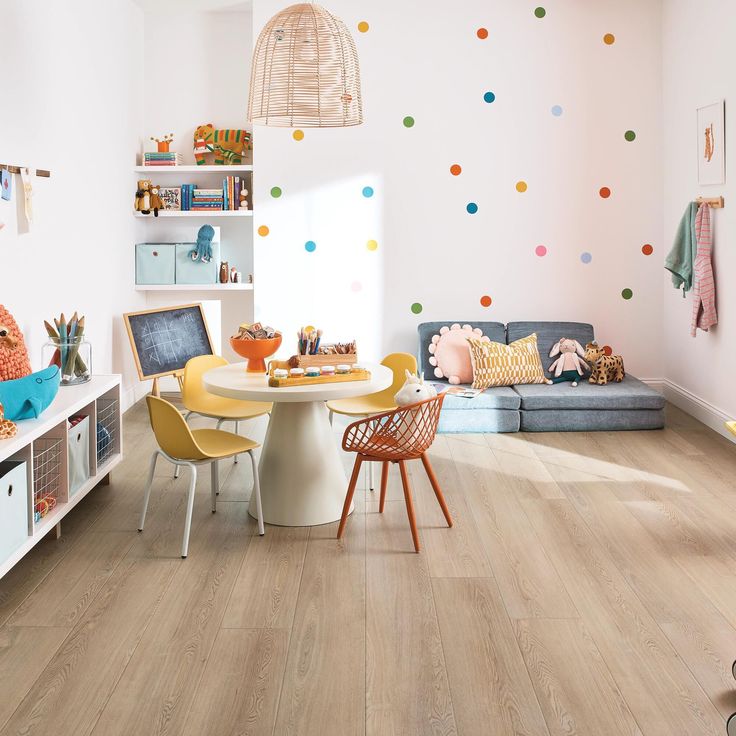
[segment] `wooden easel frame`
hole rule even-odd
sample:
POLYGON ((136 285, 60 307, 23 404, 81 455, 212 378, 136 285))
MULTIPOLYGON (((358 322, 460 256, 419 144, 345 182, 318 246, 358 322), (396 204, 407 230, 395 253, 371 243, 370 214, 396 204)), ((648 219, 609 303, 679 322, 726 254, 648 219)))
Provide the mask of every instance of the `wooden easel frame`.
POLYGON ((180 391, 183 386, 183 370, 169 371, 156 374, 146 375, 143 372, 130 323, 129 318, 149 314, 156 314, 164 312, 196 307, 199 311, 205 330, 211 354, 214 354, 212 339, 202 304, 201 302, 165 307, 160 307, 123 314, 123 318, 140 381, 153 380, 151 393, 155 396, 160 396, 159 379, 168 376, 173 376, 178 380, 180 391))

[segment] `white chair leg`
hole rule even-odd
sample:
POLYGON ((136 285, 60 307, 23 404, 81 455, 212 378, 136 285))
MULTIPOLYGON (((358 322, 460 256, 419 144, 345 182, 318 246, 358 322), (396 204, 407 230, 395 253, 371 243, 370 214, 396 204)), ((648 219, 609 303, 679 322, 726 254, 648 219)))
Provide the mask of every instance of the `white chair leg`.
MULTIPOLYGON (((178 479, 180 475, 180 467, 177 463, 175 466, 174 479, 178 479)), ((189 412, 184 416, 185 422, 189 422, 188 421, 191 416, 193 412, 189 412)))
POLYGON ((333 424, 333 411, 330 410, 329 413, 329 421, 331 427, 333 424))
POLYGON ((138 531, 141 532, 143 531, 147 509, 149 502, 150 496, 157 460, 159 456, 159 452, 155 451, 152 456, 150 466, 147 486, 145 491, 143 504, 138 531))
POLYGON ((216 513, 216 499, 219 492, 219 473, 218 460, 213 460, 210 465, 211 471, 211 507, 212 513, 216 513))
POLYGON ((221 429, 222 424, 226 421, 225 418, 222 418, 218 419, 216 426, 217 429, 221 429))
MULTIPOLYGON (((239 422, 237 419, 235 422, 235 434, 239 434, 239 422)), ((234 457, 234 463, 238 464, 238 456, 237 453, 234 457)))
POLYGON ((368 463, 369 469, 368 471, 369 475, 369 490, 372 491, 374 490, 374 465, 373 461, 368 463))
POLYGON ((196 467, 192 464, 187 463, 190 470, 190 479, 188 491, 187 509, 181 554, 182 558, 186 558, 188 553, 188 548, 195 495, 195 490, 197 474, 196 467))
POLYGON ((259 533, 262 537, 265 534, 262 509, 259 477, 257 464, 254 452, 252 450, 247 452, 250 456, 252 465, 254 482, 253 485, 253 493, 255 494, 257 518, 258 523, 259 533))

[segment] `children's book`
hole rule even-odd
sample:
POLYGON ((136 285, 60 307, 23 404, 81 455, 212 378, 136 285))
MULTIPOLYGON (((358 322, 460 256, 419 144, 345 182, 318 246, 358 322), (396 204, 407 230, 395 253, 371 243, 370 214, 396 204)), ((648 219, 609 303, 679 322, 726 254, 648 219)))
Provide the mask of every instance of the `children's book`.
POLYGON ((182 197, 181 199, 182 189, 179 187, 161 187, 159 190, 159 194, 164 204, 164 210, 182 210, 182 197))
POLYGON ((438 395, 444 392, 448 395, 471 399, 483 392, 479 389, 474 389, 468 386, 455 386, 444 383, 433 382, 429 384, 434 387, 438 395))

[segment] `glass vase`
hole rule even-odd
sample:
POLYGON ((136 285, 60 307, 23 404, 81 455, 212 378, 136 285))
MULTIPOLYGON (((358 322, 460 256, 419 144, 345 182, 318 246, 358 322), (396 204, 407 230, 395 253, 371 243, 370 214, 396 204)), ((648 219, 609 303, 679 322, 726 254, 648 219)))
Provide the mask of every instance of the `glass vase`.
POLYGON ((64 342, 54 341, 49 341, 44 344, 42 352, 43 365, 58 365, 61 370, 60 386, 68 386, 81 384, 91 380, 91 345, 83 338, 70 338, 64 342))

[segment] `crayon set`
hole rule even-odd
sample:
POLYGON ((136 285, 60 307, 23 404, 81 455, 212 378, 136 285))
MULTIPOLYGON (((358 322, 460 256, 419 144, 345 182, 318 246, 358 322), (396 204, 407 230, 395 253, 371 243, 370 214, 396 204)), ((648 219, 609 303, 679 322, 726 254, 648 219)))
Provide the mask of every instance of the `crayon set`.
POLYGON ((63 312, 58 319, 53 319, 54 327, 47 321, 43 322, 51 343, 56 346, 49 364, 59 366, 61 373, 61 384, 66 385, 81 383, 90 380, 91 372, 89 361, 89 345, 83 341, 85 325, 85 316, 80 317, 76 311, 68 321, 63 312), (87 346, 85 350, 80 350, 83 345, 87 346))

